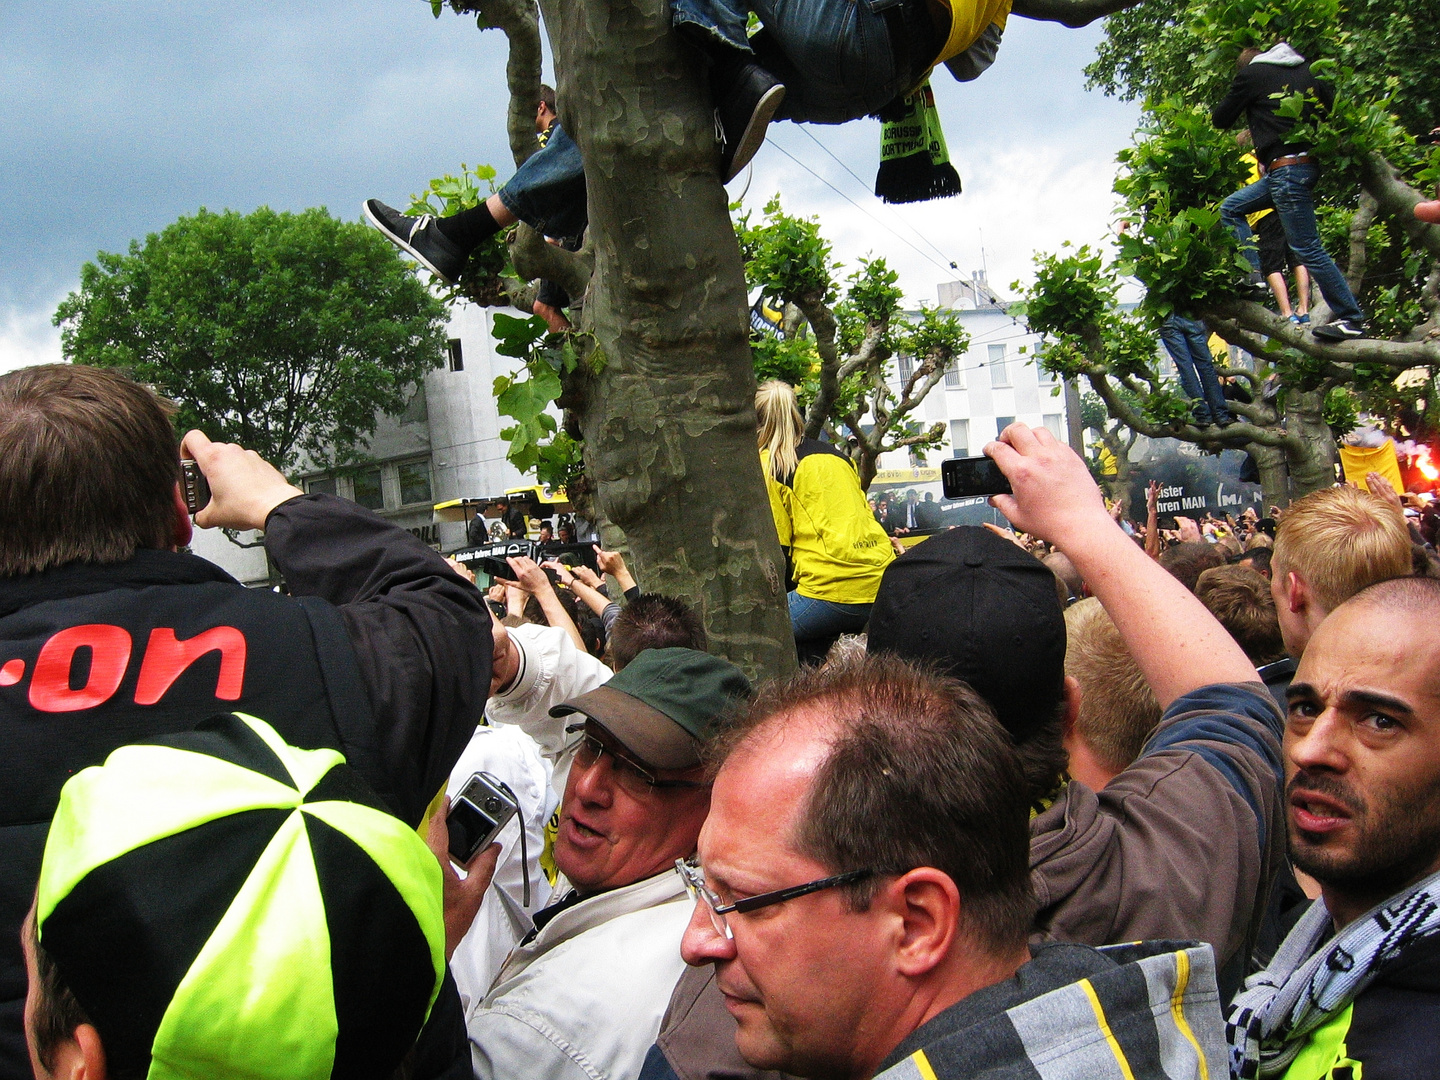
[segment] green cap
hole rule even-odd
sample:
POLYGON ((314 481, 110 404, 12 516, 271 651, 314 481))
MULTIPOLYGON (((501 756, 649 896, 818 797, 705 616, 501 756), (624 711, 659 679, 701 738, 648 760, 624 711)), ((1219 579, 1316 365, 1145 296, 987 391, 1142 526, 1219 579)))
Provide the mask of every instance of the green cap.
POLYGON ((744 704, 752 694, 751 684, 738 667, 723 659, 697 650, 675 647, 642 651, 605 685, 550 709, 550 716, 559 718, 577 712, 599 724, 643 763, 659 769, 684 769, 700 764, 702 746, 714 736, 722 721, 744 704))

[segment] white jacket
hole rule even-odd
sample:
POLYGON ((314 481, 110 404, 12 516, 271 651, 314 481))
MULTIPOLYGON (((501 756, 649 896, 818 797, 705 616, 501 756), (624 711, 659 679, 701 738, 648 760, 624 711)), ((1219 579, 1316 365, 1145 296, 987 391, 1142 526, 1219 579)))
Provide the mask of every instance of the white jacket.
POLYGON ((608 681, 614 673, 603 662, 577 648, 564 629, 524 623, 507 631, 519 654, 520 669, 513 683, 506 690, 489 698, 485 712, 490 724, 516 724, 538 744, 542 753, 554 766, 552 783, 557 793, 563 796, 571 755, 565 750, 569 741, 563 729, 580 718, 573 716, 557 719, 549 716, 549 708, 594 689, 608 681))
POLYGON ((533 927, 532 916, 549 902, 552 890, 539 862, 545 842, 544 827, 560 802, 550 783, 552 769, 531 737, 513 725, 479 727, 452 771, 446 791, 453 799, 475 772, 489 772, 508 784, 520 804, 520 814, 503 828, 498 838, 502 846, 492 883, 472 925, 452 956, 450 967, 466 1011, 484 997, 510 951, 533 927), (524 879, 529 873, 530 903, 524 903, 524 879), (521 821, 525 828, 524 860, 519 842, 521 821))
POLYGON ((670 870, 632 885, 602 893, 556 915, 530 943, 517 947, 503 966, 488 996, 466 1015, 476 1080, 633 1080, 638 1075, 684 967, 680 954, 681 937, 694 909, 677 874, 670 870))

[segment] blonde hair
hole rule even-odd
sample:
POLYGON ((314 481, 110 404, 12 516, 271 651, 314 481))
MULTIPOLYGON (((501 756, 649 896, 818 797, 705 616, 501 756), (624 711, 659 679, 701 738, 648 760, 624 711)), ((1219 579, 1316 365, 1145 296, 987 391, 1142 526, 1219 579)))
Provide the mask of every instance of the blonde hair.
POLYGON ((1161 707, 1108 614, 1097 599, 1087 598, 1072 605, 1064 611, 1067 639, 1064 671, 1081 685, 1081 704, 1076 728, 1085 743, 1103 764, 1118 771, 1134 762, 1161 716, 1161 707))
POLYGON ((1280 581, 1292 570, 1305 581, 1316 601, 1327 613, 1367 586, 1392 578, 1413 575, 1410 535, 1401 515, 1389 504, 1374 495, 1355 487, 1337 486, 1311 493, 1290 506, 1284 513, 1276 532, 1272 563, 1272 577, 1280 581))
POLYGON ((793 387, 780 380, 769 380, 758 387, 755 402, 758 424, 758 446, 769 453, 769 471, 778 480, 793 475, 799 465, 796 450, 803 436, 804 422, 797 405, 793 387))

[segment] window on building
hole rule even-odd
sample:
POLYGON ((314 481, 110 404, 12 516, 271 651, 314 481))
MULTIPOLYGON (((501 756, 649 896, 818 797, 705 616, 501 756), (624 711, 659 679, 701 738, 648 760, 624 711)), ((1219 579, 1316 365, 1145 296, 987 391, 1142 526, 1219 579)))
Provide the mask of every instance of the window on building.
POLYGON ((356 473, 353 478, 354 501, 367 508, 374 510, 383 509, 384 505, 380 467, 375 467, 356 473))
POLYGON ((321 493, 333 495, 337 494, 336 478, 332 476, 313 479, 306 482, 306 490, 310 493, 321 493))
POLYGON ((950 430, 953 456, 958 458, 969 457, 968 420, 960 419, 950 421, 950 430))
POLYGON ((421 503, 430 503, 432 499, 431 477, 429 461, 403 463, 397 468, 401 505, 421 503))
POLYGON ((1045 348, 1044 343, 1036 343, 1032 348, 1032 356, 1037 372, 1038 383, 1043 386, 1053 386, 1058 380, 1054 373, 1046 370, 1042 365, 1045 348))
POLYGON ((1005 345, 988 345, 988 352, 987 365, 989 369, 991 386, 997 388, 1011 386, 1011 382, 1005 345))
POLYGON ((464 370, 463 349, 461 339, 453 338, 448 340, 449 371, 458 372, 464 370))
POLYGON ((1065 441, 1065 437, 1062 433, 1062 418, 1061 414, 1044 414, 1042 417, 1042 422, 1045 428, 1059 441, 1065 441))
POLYGON ((1015 416, 998 416, 995 418, 996 428, 996 434, 997 438, 1006 428, 1015 422, 1015 416))
POLYGON ((944 385, 948 388, 964 389, 963 374, 958 359, 952 359, 946 367, 944 375, 944 385))
POLYGON ((897 358, 899 378, 901 385, 904 386, 913 376, 915 366, 914 357, 902 354, 897 358))

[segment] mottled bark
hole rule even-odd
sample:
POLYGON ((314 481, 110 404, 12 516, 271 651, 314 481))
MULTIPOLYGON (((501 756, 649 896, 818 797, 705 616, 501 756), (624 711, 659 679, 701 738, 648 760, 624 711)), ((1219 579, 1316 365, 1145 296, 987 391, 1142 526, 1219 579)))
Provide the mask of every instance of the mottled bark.
POLYGON ((1275 506, 1283 508, 1289 505, 1290 499, 1289 473, 1285 451, 1281 448, 1252 443, 1247 448, 1257 467, 1265 507, 1275 506))
POLYGON ((1335 483, 1335 465, 1338 455, 1333 434, 1323 415, 1326 389, 1303 391, 1291 388, 1286 393, 1286 428, 1291 440, 1286 449, 1287 463, 1294 495, 1298 498, 1313 491, 1329 487, 1335 483))
POLYGON ((754 389, 743 267, 718 175, 711 106, 695 59, 670 30, 666 0, 546 0, 543 6, 556 67, 561 118, 585 160, 595 269, 580 326, 593 334, 602 369, 582 387, 575 407, 585 439, 586 462, 602 513, 626 534, 637 578, 647 590, 682 596, 700 605, 712 650, 736 662, 753 677, 776 676, 794 667, 796 657, 788 619, 782 559, 755 446, 754 389))

